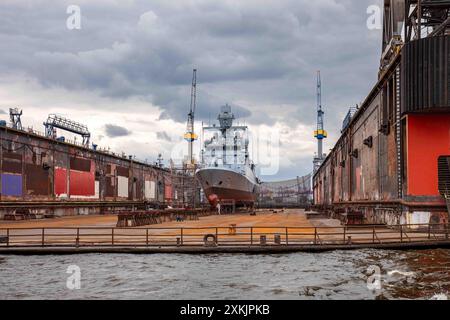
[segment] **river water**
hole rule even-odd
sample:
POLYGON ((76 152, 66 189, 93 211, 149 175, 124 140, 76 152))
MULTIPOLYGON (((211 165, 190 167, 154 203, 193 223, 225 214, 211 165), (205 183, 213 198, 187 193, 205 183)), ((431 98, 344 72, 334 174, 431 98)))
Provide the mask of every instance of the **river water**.
POLYGON ((450 250, 397 251, 368 249, 353 251, 337 251, 321 253, 303 253, 268 255, 222 254, 194 255, 172 254, 151 254, 147 255, 125 254, 96 254, 49 256, 0 256, 0 299, 252 299, 445 299, 450 297, 450 250), (80 272, 80 289, 68 289, 67 280, 72 275, 66 272, 70 265, 78 265, 80 272), (374 270, 381 272, 370 276, 374 270))

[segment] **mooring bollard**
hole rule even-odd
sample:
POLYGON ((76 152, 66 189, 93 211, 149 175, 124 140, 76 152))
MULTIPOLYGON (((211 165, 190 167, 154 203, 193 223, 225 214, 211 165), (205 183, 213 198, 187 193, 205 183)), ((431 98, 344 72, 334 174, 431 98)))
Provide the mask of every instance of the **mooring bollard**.
POLYGON ((213 234, 208 234, 203 237, 204 242, 204 246, 209 246, 209 247, 218 245, 217 244, 217 239, 215 235, 213 234))
POLYGON ((179 237, 176 238, 177 246, 181 246, 181 238, 179 237))
POLYGON ((277 234, 275 235, 274 236, 274 242, 276 245, 280 245, 281 243, 281 235, 277 234))
POLYGON ((353 237, 349 236, 348 235, 347 244, 351 245, 352 243, 352 238, 353 237))
POLYGON ((267 239, 266 235, 260 235, 260 245, 266 245, 267 241, 267 239))
POLYGON ((231 235, 236 235, 236 224, 230 224, 228 231, 228 234, 231 235))

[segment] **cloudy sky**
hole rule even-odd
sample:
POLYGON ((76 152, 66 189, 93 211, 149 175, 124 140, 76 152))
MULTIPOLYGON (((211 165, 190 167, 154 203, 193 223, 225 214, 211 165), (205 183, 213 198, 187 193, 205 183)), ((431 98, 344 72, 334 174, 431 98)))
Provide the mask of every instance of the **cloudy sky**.
POLYGON ((198 98, 196 126, 215 118, 221 105, 229 103, 241 122, 247 124, 259 137, 279 137, 279 170, 262 178, 267 180, 286 179, 310 172, 316 145, 312 135, 315 126, 316 96, 316 71, 321 69, 325 126, 329 133, 324 150, 331 148, 339 135, 342 120, 349 107, 362 101, 376 81, 380 54, 381 30, 369 30, 365 24, 369 16, 366 12, 369 5, 379 5, 379 0, 147 0, 28 0, 1 0, 0 8, 0 119, 7 119, 9 107, 20 107, 24 113, 22 120, 24 125, 43 131, 42 123, 50 113, 56 113, 88 125, 95 143, 102 147, 152 161, 161 153, 165 160, 181 157, 188 147, 181 139, 186 127, 186 117, 189 105, 192 68, 198 68, 198 98), (78 5, 81 10, 81 29, 67 29, 68 5, 78 5))

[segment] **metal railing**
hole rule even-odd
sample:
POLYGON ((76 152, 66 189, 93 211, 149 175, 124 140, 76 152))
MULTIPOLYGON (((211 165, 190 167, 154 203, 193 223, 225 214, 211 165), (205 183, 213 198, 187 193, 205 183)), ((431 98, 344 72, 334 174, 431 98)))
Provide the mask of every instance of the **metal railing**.
POLYGON ((296 245, 322 245, 331 244, 336 245, 422 242, 449 241, 449 224, 411 224, 387 227, 383 226, 302 227, 273 227, 269 226, 251 227, 238 227, 233 225, 226 227, 136 227, 132 228, 90 227, 59 227, 37 228, 0 228, 0 247, 31 247, 38 246, 42 247, 55 246, 73 247, 90 246, 128 246, 132 247, 143 246, 201 246, 205 245, 224 246, 246 246, 279 245, 291 246, 296 245))

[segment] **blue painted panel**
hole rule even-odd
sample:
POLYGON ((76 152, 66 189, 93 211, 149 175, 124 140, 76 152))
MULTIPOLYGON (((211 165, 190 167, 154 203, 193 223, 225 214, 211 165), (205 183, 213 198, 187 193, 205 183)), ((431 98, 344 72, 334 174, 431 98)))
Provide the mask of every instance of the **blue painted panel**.
POLYGON ((2 195, 9 196, 22 196, 22 175, 5 174, 1 174, 1 187, 2 185, 1 191, 2 195))

